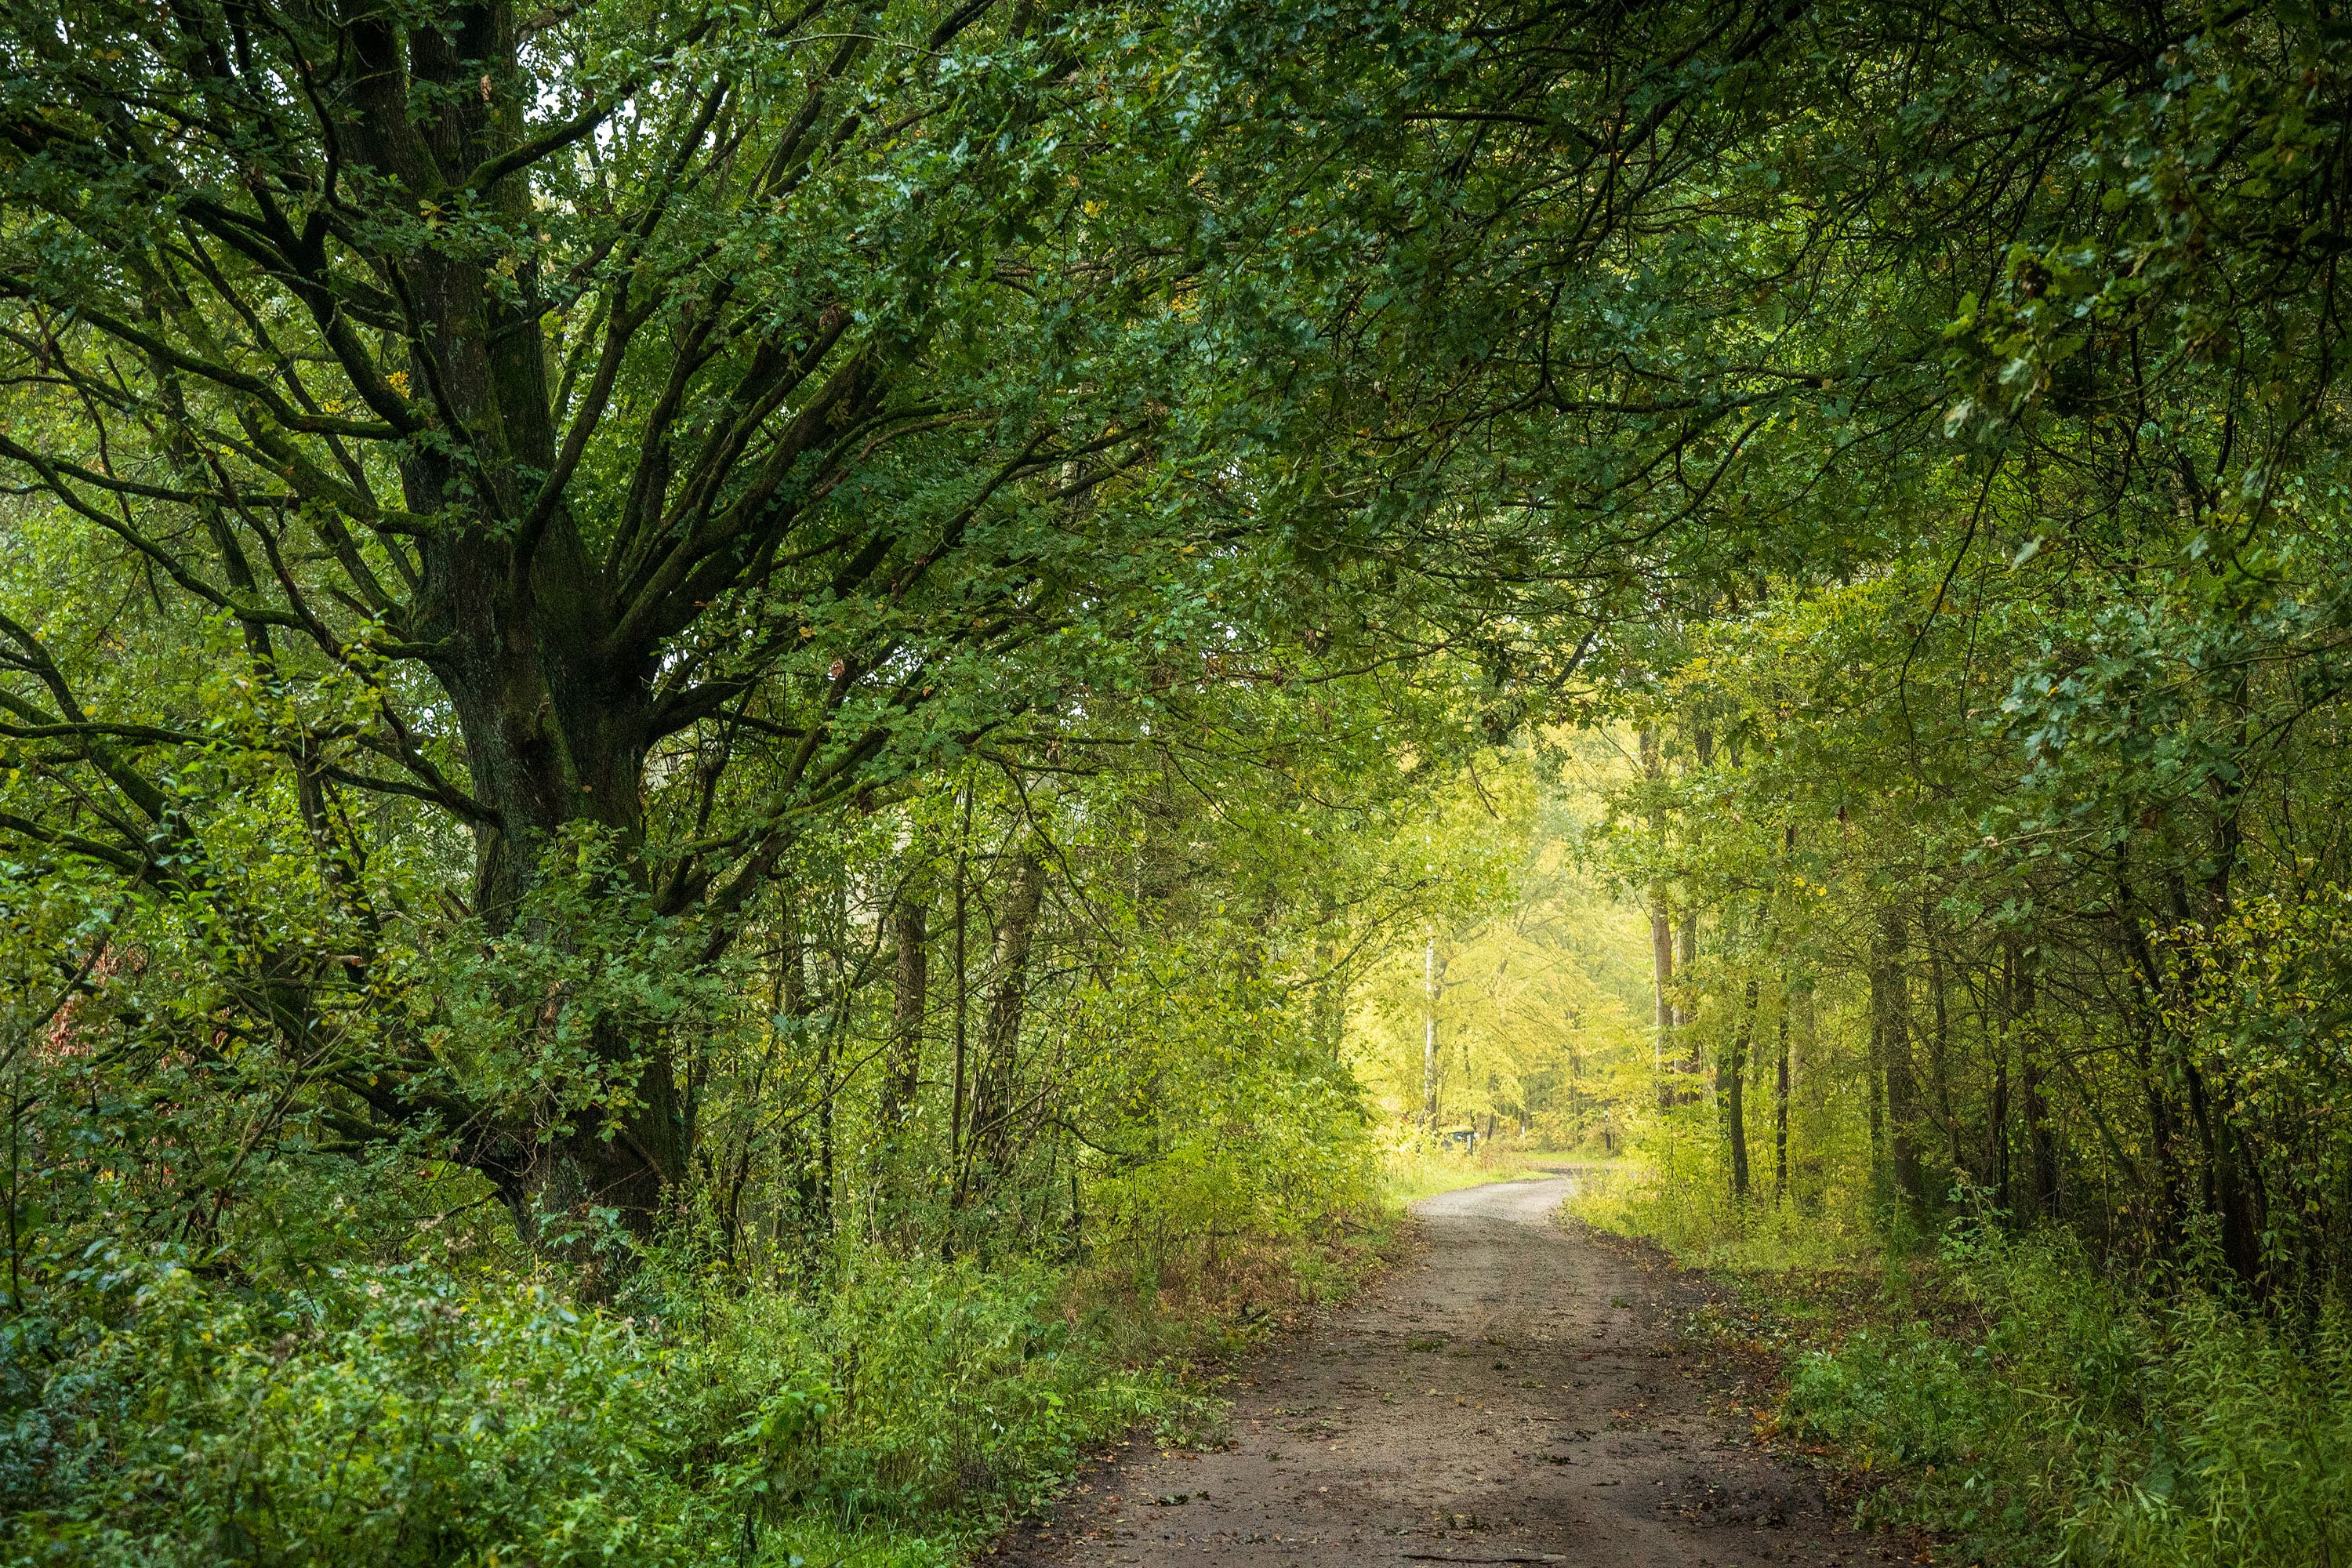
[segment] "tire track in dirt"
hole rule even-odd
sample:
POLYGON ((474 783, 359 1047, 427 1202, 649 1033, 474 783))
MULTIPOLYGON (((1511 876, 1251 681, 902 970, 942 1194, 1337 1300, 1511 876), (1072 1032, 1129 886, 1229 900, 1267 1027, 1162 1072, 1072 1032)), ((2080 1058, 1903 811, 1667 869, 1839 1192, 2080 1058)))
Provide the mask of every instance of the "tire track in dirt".
POLYGON ((1746 1432, 1707 1404, 1723 1377, 1672 1335, 1672 1317, 1696 1297, 1690 1280, 1558 1214, 1575 1180, 1570 1175, 1447 1193, 1414 1206, 1423 1244, 1416 1261, 1245 1373, 1233 1413, 1234 1443, 1223 1452, 1149 1455, 1097 1468, 1066 1496, 1056 1516, 1010 1531, 992 1556, 1028 1568, 1188 1568, 1276 1562, 1315 1568, 1437 1563, 1562 1564, 1562 1568, 1738 1568, 1901 1562, 1911 1554, 1838 1526, 1815 1479, 1758 1450, 1746 1432))

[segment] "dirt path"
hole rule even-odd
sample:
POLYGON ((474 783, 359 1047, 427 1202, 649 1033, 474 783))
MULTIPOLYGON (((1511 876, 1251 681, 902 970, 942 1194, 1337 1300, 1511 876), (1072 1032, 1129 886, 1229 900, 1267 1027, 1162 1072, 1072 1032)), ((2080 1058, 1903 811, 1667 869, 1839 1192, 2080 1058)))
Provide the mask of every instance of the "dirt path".
POLYGON ((1457 1191, 1416 1205, 1427 1247, 1419 1262, 1254 1369, 1233 1412, 1234 1446, 1223 1453, 1150 1455, 1103 1468, 1073 1490, 1056 1519, 1018 1530, 1000 1545, 998 1559, 1048 1568, 1286 1563, 1315 1568, 1426 1563, 1558 1563, 1575 1568, 1738 1568, 1752 1564, 1858 1564, 1896 1560, 1892 1547, 1834 1526, 1817 1483, 1757 1452, 1729 1419, 1706 1409, 1715 1373, 1673 1342, 1669 1320, 1690 1289, 1631 1249, 1555 1218, 1572 1176, 1457 1191))

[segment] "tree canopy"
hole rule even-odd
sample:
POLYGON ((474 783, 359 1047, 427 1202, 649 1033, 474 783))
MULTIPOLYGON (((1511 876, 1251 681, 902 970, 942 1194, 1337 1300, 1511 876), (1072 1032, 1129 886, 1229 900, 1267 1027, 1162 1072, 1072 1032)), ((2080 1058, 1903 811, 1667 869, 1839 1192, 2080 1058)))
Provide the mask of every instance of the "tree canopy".
MULTIPOLYGON (((377 1331, 355 1268, 387 1268, 419 1323, 478 1285, 519 1342, 541 1331, 521 1281, 559 1279, 598 1325, 698 1312, 777 1364, 793 1311, 881 1312, 872 1267, 940 1295, 1113 1255, 1163 1282, 1238 1279, 1360 1210, 1381 1145, 1465 1132, 1670 1151, 1745 1224, 1765 1199, 1905 1233, 1967 1212, 2068 1227, 2116 1266, 2214 1280, 2282 1320, 2342 1301, 2352 1131, 2341 1125, 2347 447, 2343 360, 2352 54, 2326 7, 1680 0, 1654 4, 707 0, 0 0, 0 1067, 11 1111, 7 1310, 64 1365, 181 1289, 190 1344, 377 1331)), ((833 1363, 714 1393, 675 1451, 758 1545, 855 1377, 833 1363)), ((0 1459, 10 1510, 88 1524, 99 1493, 0 1459)), ((84 1394, 27 1374, 8 1409, 94 1432, 84 1394)), ((927 1508, 981 1461, 932 1453, 890 1508, 927 1508)), ((136 1404, 142 1376, 91 1361, 88 1386, 136 1404)), ((155 1501, 123 1553, 187 1532, 155 1501)), ((152 1462, 89 1437, 88 1475, 152 1462)))

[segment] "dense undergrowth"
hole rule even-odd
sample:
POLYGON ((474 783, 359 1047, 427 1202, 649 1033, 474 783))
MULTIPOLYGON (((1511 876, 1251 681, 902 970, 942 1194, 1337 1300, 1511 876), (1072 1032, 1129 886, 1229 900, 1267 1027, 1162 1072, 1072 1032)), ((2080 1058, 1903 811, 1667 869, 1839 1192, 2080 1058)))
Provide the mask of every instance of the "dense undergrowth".
POLYGON ((1864 1525, 1925 1530, 1938 1538, 1937 1562, 2202 1568, 2340 1563, 2352 1550, 2352 1331, 2337 1312, 2284 1318, 2191 1283, 2118 1279, 2060 1231, 2012 1234, 1979 1220, 1957 1219, 1937 1238, 1894 1245, 1854 1220, 1753 1203, 1744 1211, 1685 1186, 1647 1180, 1603 1188, 1577 1206, 1593 1224, 1663 1241, 1685 1261, 1717 1271, 1761 1310, 1783 1358, 1784 1385, 1763 1435, 1842 1471, 1864 1525))
MULTIPOLYGON (((168 1257, 93 1257, 78 1317, 20 1318, 6 1330, 9 1426, 0 1433, 0 1503, 13 1522, 0 1551, 10 1563, 494 1564, 854 1563, 874 1567, 945 1563, 1055 1485, 1100 1444, 1139 1428, 1173 1442, 1215 1431, 1213 1367, 1284 1306, 1347 1285, 1377 1254, 1343 1241, 1312 1249, 1237 1248, 1216 1275, 1164 1283, 1117 1266, 910 1261, 867 1252, 844 1259, 828 1290, 745 1289, 670 1261, 650 1265, 613 1308, 583 1307, 547 1277, 475 1280, 424 1265, 338 1268, 299 1289, 233 1289, 168 1257)), ((1370 1214, 1358 1229, 1367 1244, 1383 1234, 1370 1214)))

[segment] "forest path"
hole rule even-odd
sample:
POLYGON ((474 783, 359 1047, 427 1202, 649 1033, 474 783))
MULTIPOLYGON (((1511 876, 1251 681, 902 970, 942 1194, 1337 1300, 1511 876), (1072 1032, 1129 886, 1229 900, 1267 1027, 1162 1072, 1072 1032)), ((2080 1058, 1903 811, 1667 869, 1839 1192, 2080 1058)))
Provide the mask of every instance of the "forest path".
POLYGON ((1640 1250, 1556 1215, 1576 1180, 1572 1172, 1548 1180, 1499 1184, 1442 1194, 1414 1205, 1424 1245, 1413 1263, 1247 1372, 1231 1416, 1234 1441, 1224 1452, 1147 1455, 1102 1467, 1071 1489, 1055 1518, 1007 1534, 996 1556, 1039 1568, 1281 1563, 1355 1568, 1391 1563, 1558 1563, 1572 1568, 1746 1568, 1746 1564, 1852 1564, 1900 1560, 1894 1545, 1833 1525, 1820 1486, 1803 1471, 1760 1454, 1727 1414, 1709 1407, 1733 1379, 1700 1350, 1676 1342, 1671 1319, 1700 1298, 1696 1282, 1640 1250))

